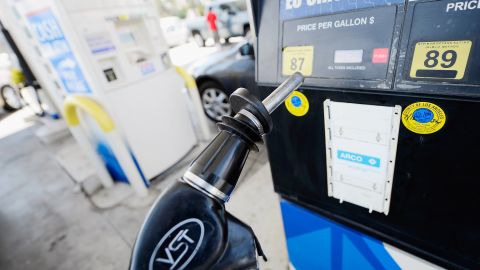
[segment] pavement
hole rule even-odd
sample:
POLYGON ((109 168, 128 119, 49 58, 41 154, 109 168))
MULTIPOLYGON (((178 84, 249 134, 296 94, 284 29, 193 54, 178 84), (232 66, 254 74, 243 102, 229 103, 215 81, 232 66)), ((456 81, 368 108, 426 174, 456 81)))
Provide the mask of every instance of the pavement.
MULTIPOLYGON (((70 137, 45 145, 33 134, 42 124, 31 117, 23 110, 13 114, 0 116, 0 130, 5 127, 5 120, 16 119, 13 132, 5 132, 0 141, 0 269, 6 270, 53 269, 127 269, 133 244, 137 233, 150 206, 152 199, 145 204, 137 203, 133 195, 114 207, 106 209, 99 209, 88 195, 80 190, 77 183, 58 161, 58 152, 76 142, 70 137)), ((260 153, 253 153, 248 160, 232 199, 226 206, 228 211, 252 226, 270 261, 260 263, 261 269, 289 269, 278 198, 273 190, 267 154, 264 148, 260 153)), ((155 197, 182 174, 186 167, 185 162, 160 179, 155 180, 150 193, 155 197)))

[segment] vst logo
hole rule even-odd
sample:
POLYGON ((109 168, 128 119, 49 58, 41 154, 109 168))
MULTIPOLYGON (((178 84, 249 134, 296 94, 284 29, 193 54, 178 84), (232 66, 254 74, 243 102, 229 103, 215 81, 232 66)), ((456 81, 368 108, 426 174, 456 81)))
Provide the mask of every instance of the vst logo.
POLYGON ((149 265, 149 270, 163 269, 178 270, 185 269, 194 257, 202 243, 204 235, 204 224, 198 219, 194 218, 190 218, 179 223, 173 227, 164 235, 155 248, 150 260, 149 265))
POLYGON ((349 161, 373 167, 380 167, 380 159, 376 157, 373 157, 360 154, 356 153, 349 152, 341 150, 337 150, 337 158, 343 160, 349 161))

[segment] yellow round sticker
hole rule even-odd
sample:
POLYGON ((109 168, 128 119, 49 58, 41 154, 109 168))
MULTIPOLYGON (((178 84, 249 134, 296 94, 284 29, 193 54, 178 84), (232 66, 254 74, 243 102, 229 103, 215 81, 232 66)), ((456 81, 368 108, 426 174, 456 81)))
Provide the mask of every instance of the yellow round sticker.
POLYGON ((439 131, 444 125, 446 121, 446 116, 444 111, 440 107, 435 104, 427 102, 416 102, 406 107, 402 113, 402 122, 406 128, 415 133, 422 134, 430 134, 439 131))
POLYGON ((293 91, 287 98, 285 101, 285 105, 288 111, 293 115, 298 117, 303 116, 308 112, 309 108, 309 104, 308 100, 304 94, 298 91, 293 91))

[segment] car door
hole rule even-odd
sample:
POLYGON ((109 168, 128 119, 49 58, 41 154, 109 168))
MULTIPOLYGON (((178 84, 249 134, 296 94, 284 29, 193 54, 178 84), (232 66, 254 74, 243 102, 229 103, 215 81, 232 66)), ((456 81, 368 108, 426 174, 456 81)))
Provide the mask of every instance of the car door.
POLYGON ((253 52, 253 48, 251 44, 247 43, 240 47, 231 64, 226 73, 225 76, 227 76, 231 79, 233 88, 241 87, 246 88, 253 93, 257 95, 258 94, 257 85, 255 81, 255 61, 253 53, 247 55, 243 55, 239 52, 243 46, 250 46, 252 51, 253 52))

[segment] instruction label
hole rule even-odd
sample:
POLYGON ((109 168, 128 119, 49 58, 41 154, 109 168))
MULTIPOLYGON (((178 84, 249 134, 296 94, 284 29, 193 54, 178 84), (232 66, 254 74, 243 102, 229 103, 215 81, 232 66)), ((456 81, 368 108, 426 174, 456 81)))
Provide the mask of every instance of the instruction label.
POLYGON ((463 78, 465 73, 472 44, 471 40, 464 40, 460 41, 446 41, 424 42, 420 42, 416 43, 410 73, 410 78, 429 78, 448 79, 459 80, 463 78))
POLYGON ((444 125, 446 121, 446 117, 445 113, 442 108, 441 108, 435 104, 428 102, 416 102, 406 107, 402 113, 402 122, 407 129, 415 133, 420 134, 431 134, 436 132, 440 130, 444 125))
POLYGON ((96 55, 110 52, 115 51, 116 47, 114 45, 109 33, 105 31, 106 32, 103 32, 91 33, 85 36, 85 38, 92 54, 96 55))

